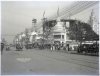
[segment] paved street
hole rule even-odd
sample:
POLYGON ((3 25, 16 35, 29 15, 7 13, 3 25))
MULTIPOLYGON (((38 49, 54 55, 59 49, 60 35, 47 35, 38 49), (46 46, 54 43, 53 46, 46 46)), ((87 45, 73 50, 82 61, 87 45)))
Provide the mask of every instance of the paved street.
POLYGON ((22 74, 26 75, 25 74, 29 75, 30 74, 40 75, 44 74, 53 75, 98 75, 99 71, 99 57, 93 56, 87 56, 83 55, 71 54, 60 52, 54 52, 56 51, 51 52, 50 50, 42 50, 36 49, 32 49, 30 50, 17 51, 13 50, 9 51, 4 51, 3 54, 1 58, 1 73, 3 74, 7 74, 7 75, 11 74, 15 75, 14 74, 18 75, 17 74, 23 75, 22 74))

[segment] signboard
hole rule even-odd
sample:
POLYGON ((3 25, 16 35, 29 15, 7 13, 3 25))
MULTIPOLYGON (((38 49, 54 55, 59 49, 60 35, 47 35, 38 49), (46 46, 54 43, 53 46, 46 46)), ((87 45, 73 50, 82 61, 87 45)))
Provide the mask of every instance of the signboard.
POLYGON ((68 22, 66 22, 66 27, 69 28, 70 23, 68 22))

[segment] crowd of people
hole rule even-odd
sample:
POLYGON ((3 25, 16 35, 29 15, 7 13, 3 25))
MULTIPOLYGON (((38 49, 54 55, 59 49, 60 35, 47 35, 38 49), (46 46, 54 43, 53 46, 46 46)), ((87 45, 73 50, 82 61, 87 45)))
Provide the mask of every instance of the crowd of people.
MULTIPOLYGON (((57 51, 55 50, 59 51, 57 50, 62 50, 66 52, 69 51, 74 50, 78 52, 79 53, 85 51, 87 53, 98 53, 99 51, 98 47, 99 49, 99 44, 94 44, 96 43, 89 45, 91 44, 82 44, 75 47, 71 47, 73 46, 63 42, 62 43, 58 41, 56 41, 50 44, 49 42, 49 44, 45 43, 36 43, 38 42, 34 43, 23 44, 20 42, 15 44, 13 47, 14 48, 19 51, 25 49, 23 48, 28 49, 33 49, 37 48, 41 50, 48 49, 52 51, 57 51)), ((3 53, 4 47, 6 51, 7 50, 10 50, 11 46, 12 45, 7 45, 6 43, 2 42, 1 43, 1 55, 3 53)))
POLYGON ((51 44, 51 48, 49 49, 54 50, 65 50, 69 51, 69 44, 64 44, 63 42, 61 43, 57 43, 51 44))
MULTIPOLYGON (((24 49, 22 48, 29 49, 33 49, 37 48, 41 50, 48 49, 52 51, 61 50, 65 51, 65 52, 73 50, 71 46, 68 44, 63 42, 61 43, 59 42, 55 42, 51 44, 39 43, 33 43, 29 44, 31 43, 28 44, 16 43, 13 47, 17 50, 19 51, 24 49)), ((100 45, 98 44, 99 45, 95 44, 90 44, 92 45, 88 44, 80 44, 82 45, 78 45, 76 48, 76 50, 74 46, 74 51, 75 49, 78 53, 81 52, 86 51, 84 52, 91 53, 89 52, 94 53, 96 52, 97 54, 99 51, 98 46, 100 45)), ((6 44, 2 42, 1 43, 1 55, 3 53, 4 47, 5 49, 6 50, 10 50, 11 46, 6 44)))
POLYGON ((50 44, 39 43, 27 44, 23 45, 19 43, 15 45, 17 51, 18 50, 22 50, 25 46, 26 49, 30 49, 39 48, 40 50, 45 49, 49 49, 53 51, 54 50, 65 50, 69 51, 69 44, 66 44, 62 42, 63 43, 54 42, 56 43, 50 44))

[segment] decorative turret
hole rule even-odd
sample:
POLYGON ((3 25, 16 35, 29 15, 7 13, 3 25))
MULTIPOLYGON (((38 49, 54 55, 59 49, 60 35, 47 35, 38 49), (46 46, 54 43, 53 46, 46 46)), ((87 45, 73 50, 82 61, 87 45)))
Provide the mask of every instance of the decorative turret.
POLYGON ((91 14, 89 20, 89 25, 91 25, 92 29, 98 34, 99 33, 98 28, 99 28, 98 25, 99 25, 97 20, 94 14, 95 14, 93 9, 92 8, 91 14))

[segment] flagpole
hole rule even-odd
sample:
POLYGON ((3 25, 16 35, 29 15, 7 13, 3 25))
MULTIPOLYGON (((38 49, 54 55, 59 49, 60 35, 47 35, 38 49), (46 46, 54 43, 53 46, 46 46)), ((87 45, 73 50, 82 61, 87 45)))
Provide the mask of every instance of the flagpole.
POLYGON ((44 10, 43 17, 44 19, 45 17, 44 14, 45 16, 45 12, 44 10))

